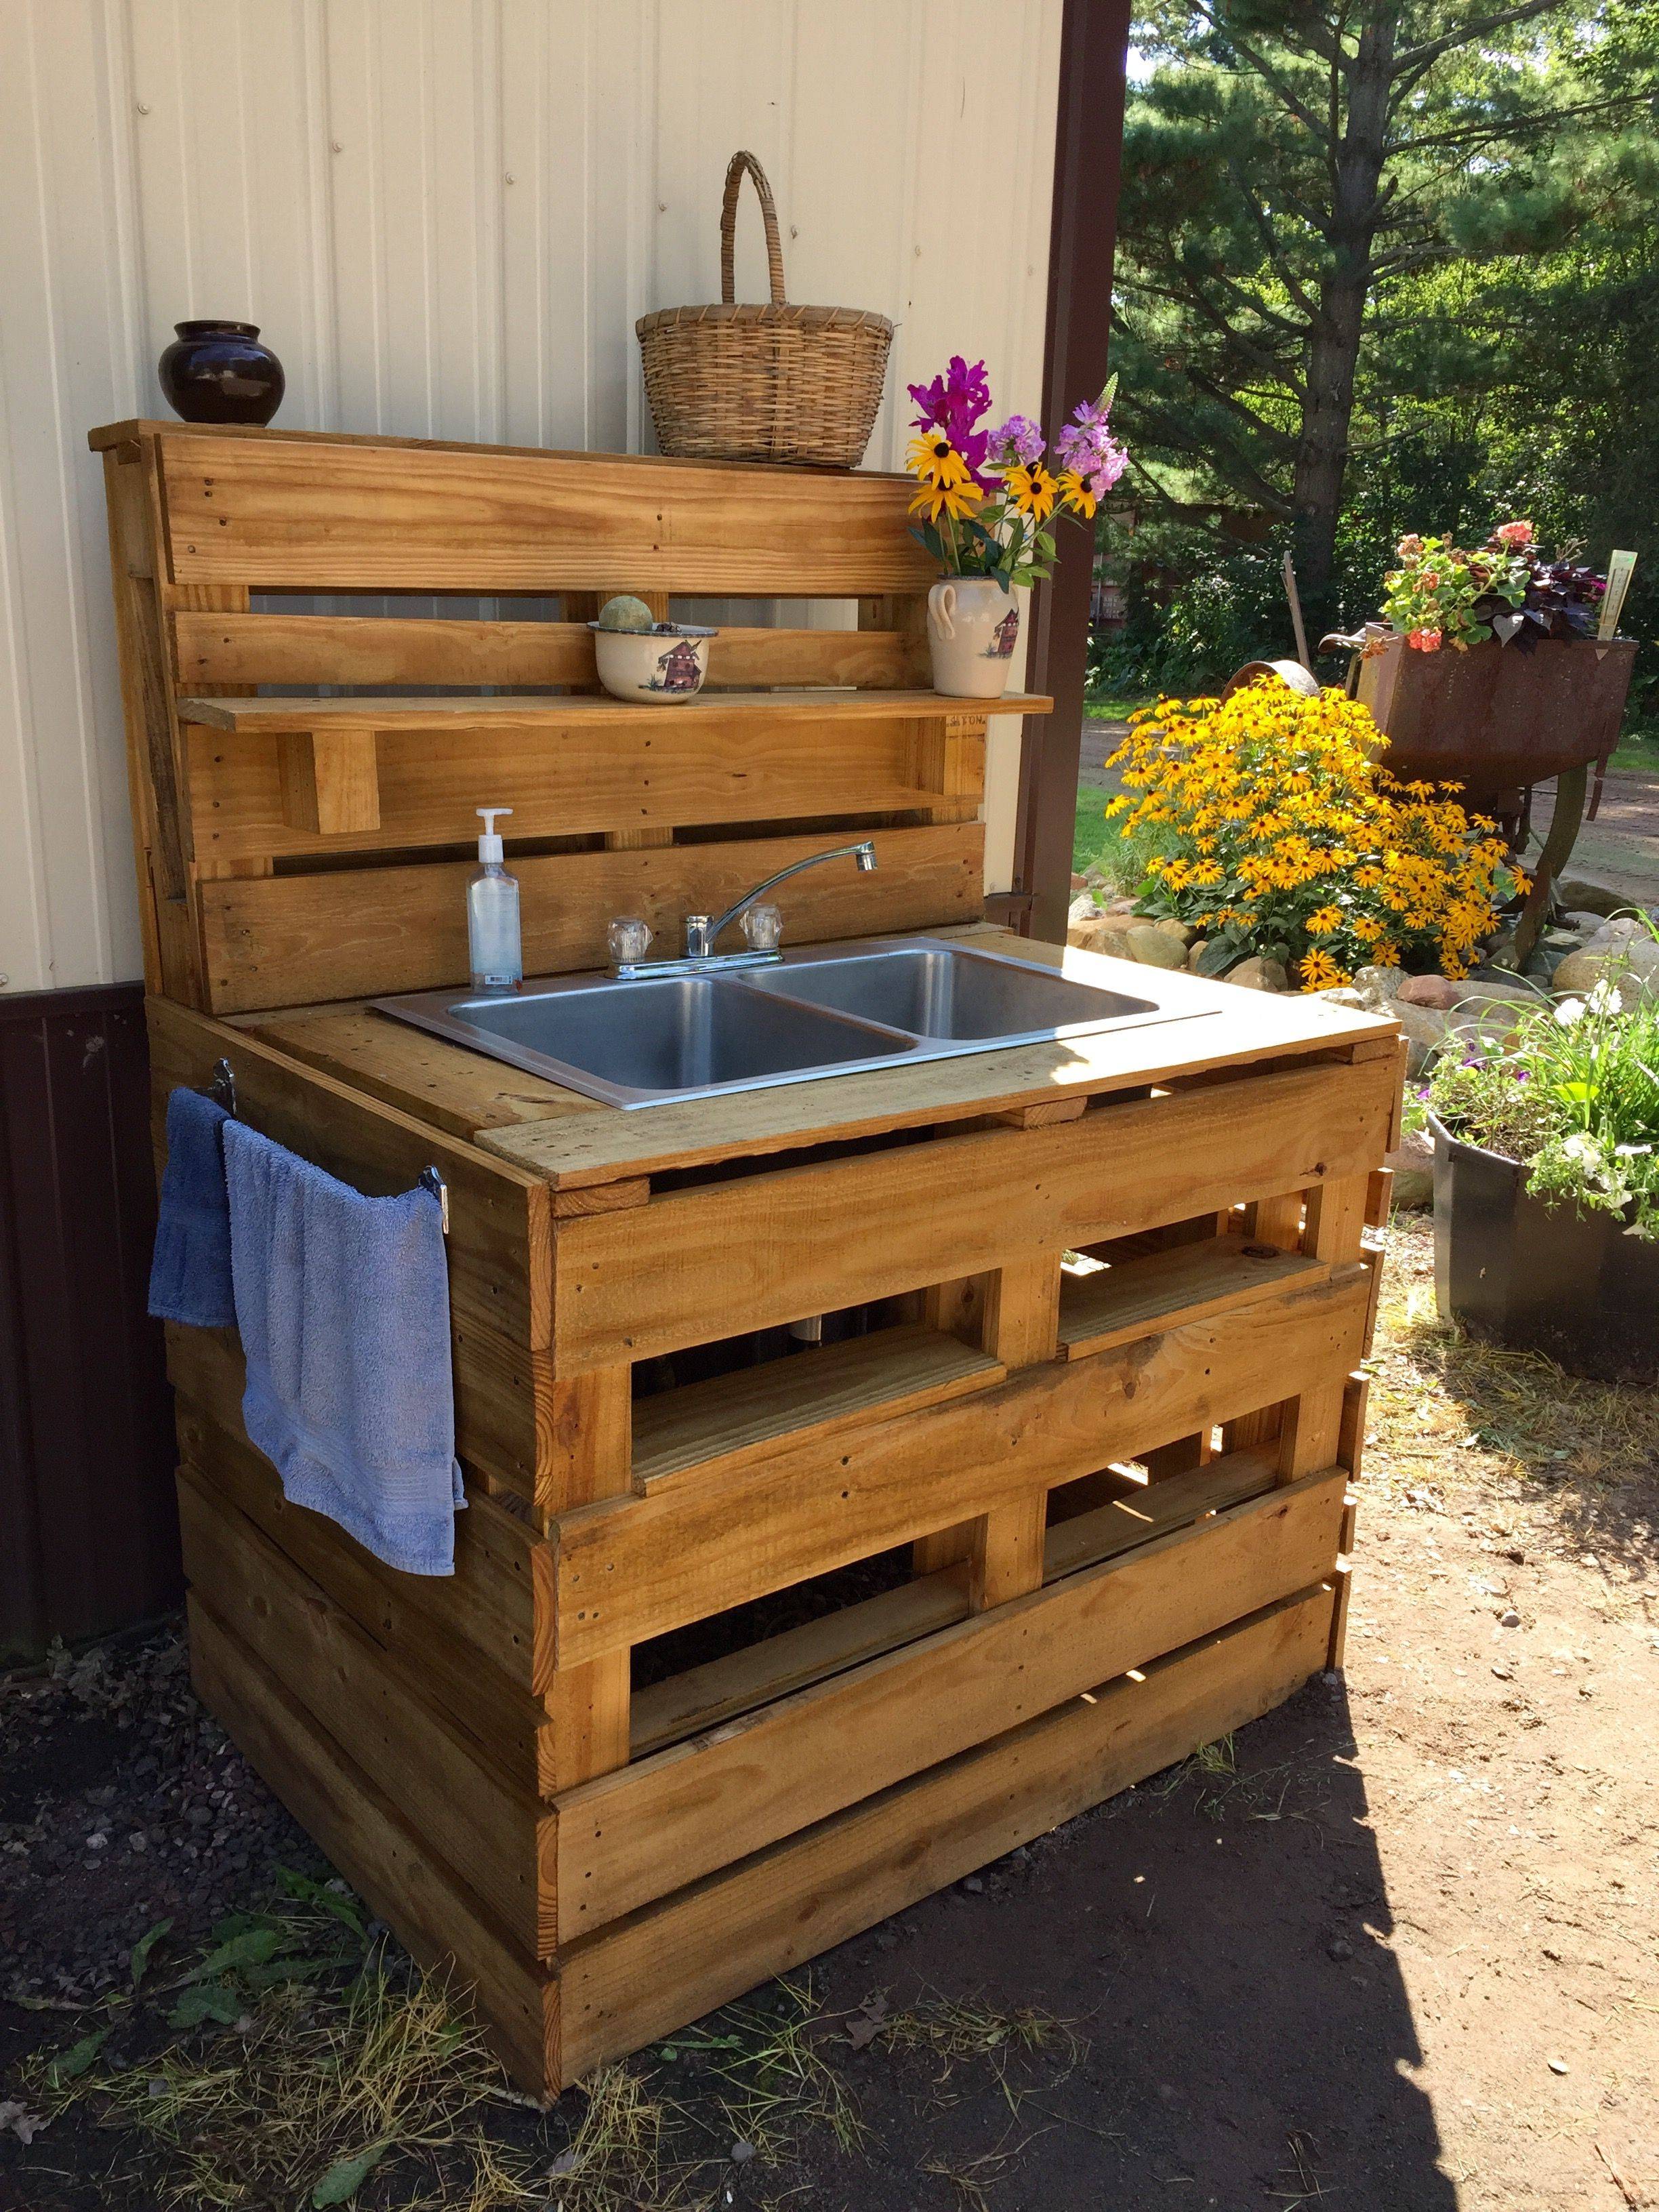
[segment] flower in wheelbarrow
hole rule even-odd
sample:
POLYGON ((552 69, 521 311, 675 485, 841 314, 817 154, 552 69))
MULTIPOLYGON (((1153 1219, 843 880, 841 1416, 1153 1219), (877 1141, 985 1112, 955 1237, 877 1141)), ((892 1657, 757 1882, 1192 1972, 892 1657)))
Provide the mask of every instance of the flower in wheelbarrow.
POLYGON ((1439 649, 1443 641, 1443 633, 1438 629, 1419 629, 1409 632, 1407 642, 1411 647, 1425 652, 1432 652, 1439 649))
POLYGON ((1497 526, 1492 535, 1498 544, 1510 548, 1521 548, 1532 544, 1534 532, 1531 522, 1524 520, 1512 520, 1497 526))

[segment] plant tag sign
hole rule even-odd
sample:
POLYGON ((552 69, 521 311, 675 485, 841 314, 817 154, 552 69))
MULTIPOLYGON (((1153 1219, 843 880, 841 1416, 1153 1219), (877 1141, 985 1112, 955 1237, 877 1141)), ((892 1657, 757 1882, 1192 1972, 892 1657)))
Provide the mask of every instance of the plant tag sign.
POLYGON ((1615 550, 1611 553, 1608 565, 1606 592, 1597 630, 1598 641, 1609 641, 1616 635, 1620 617, 1633 574, 1637 556, 1634 550, 1615 550))

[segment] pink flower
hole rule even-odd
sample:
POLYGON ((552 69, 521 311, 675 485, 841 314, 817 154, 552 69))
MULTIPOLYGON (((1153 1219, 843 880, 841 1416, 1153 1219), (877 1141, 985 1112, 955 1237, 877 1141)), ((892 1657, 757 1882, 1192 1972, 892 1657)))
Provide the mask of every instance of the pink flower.
POLYGON ((1508 548, 1515 549, 1531 544, 1534 536, 1533 526, 1529 521, 1512 520, 1497 527, 1492 534, 1498 542, 1508 548))
POLYGON ((1432 652, 1440 648, 1443 634, 1439 629, 1418 629, 1408 633, 1408 647, 1425 652, 1432 652))
POLYGON ((1397 557, 1408 559, 1421 554, 1424 549, 1424 542, 1420 536, 1413 533, 1402 538, 1396 548, 1397 557))

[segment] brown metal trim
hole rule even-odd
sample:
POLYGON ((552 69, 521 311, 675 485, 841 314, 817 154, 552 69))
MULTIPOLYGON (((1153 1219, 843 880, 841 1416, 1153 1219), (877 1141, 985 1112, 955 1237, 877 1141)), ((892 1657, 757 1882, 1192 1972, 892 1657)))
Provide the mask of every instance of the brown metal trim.
POLYGON ((172 1473, 175 1457, 161 1328, 144 1314, 155 1202, 142 986, 131 985, 0 996, 0 1659, 38 1652, 54 1635, 74 1640, 143 1619, 176 1602, 180 1585, 172 1473))
MULTIPOLYGON (((1130 0, 1064 0, 1054 180, 1042 419, 1051 441, 1078 399, 1097 393, 1106 380, 1130 0)), ((1033 591, 1028 684, 1055 701, 1050 717, 1026 720, 1015 848, 1015 890, 1031 901, 1025 933, 1058 943, 1065 938, 1085 683, 1092 569, 1090 542, 1074 526, 1062 530, 1060 560, 1052 580, 1033 591)))

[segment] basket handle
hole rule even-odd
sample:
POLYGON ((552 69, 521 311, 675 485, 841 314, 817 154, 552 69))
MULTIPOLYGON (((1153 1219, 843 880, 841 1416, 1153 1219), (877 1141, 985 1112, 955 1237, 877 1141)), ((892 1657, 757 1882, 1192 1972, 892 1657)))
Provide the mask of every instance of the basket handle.
POLYGON ((775 203, 769 185, 759 161, 749 151, 740 150, 732 155, 726 175, 720 225, 721 247, 721 301, 728 306, 735 302, 734 246, 738 199, 744 172, 752 178, 760 201, 764 227, 772 305, 787 305, 781 241, 775 203))

